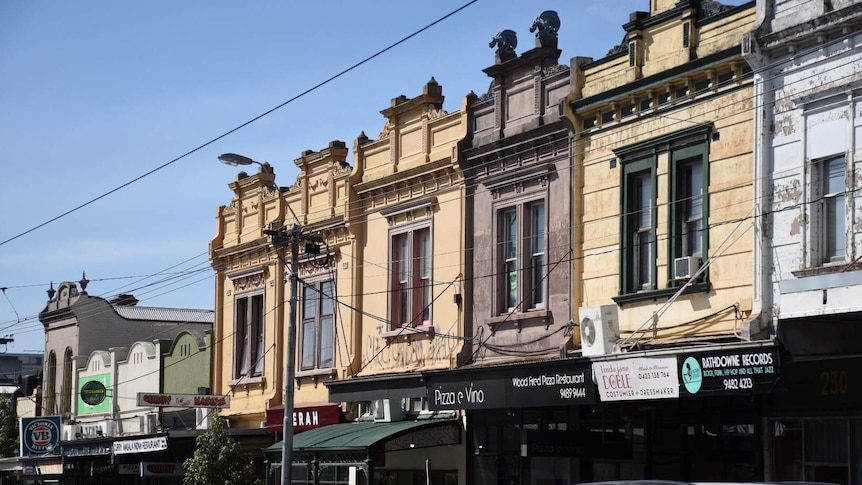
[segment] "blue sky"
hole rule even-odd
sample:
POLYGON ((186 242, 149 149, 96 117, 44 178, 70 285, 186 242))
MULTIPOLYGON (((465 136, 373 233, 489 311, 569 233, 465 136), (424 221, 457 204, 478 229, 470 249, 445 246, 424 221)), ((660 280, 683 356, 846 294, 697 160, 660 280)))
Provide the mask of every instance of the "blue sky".
MULTIPOLYGON (((156 1, 148 2, 0 2, 0 162, 4 181, 0 196, 0 241, 5 241, 156 168, 284 102, 467 3, 463 0, 408 2, 402 0, 305 2, 156 1)), ((293 184, 297 171, 293 161, 305 150, 323 149, 333 139, 352 143, 362 130, 374 139, 385 123, 380 112, 400 93, 412 98, 432 76, 443 86, 446 111, 457 110, 467 92, 485 93, 491 81, 481 70, 493 64, 494 52, 487 44, 503 28, 517 31, 520 54, 534 46, 529 24, 544 10, 556 10, 560 17, 561 64, 576 56, 599 58, 622 39, 629 12, 649 9, 649 0, 481 0, 358 68, 244 128, 84 208, 0 246, 0 287, 8 288, 0 298, 0 335, 14 335, 8 352, 42 351, 45 337, 37 316, 46 303, 49 282, 78 281, 86 270, 90 294, 108 297, 121 292, 132 292, 147 306, 214 308, 214 286, 207 255, 208 244, 215 232, 216 208, 231 201, 230 183, 240 169, 219 164, 217 154, 233 151, 274 165, 279 185, 293 184)))

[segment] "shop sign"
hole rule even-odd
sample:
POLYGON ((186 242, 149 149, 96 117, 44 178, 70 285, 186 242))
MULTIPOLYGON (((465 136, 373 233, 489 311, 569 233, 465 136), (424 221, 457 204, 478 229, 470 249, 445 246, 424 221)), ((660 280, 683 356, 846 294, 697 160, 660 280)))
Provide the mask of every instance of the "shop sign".
POLYGON ((115 455, 135 453, 142 453, 160 451, 164 450, 168 448, 166 436, 159 436, 150 438, 131 440, 115 441, 113 444, 113 452, 115 455))
POLYGON ((112 373, 104 373, 81 378, 89 379, 78 389, 78 414, 110 413, 112 410, 112 399, 107 393, 107 389, 112 387, 112 373))
POLYGON ((64 444, 63 447, 63 456, 69 457, 88 456, 93 456, 110 455, 112 451, 111 443, 91 443, 89 444, 78 445, 64 444))
POLYGON ((140 462, 140 477, 157 476, 184 476, 184 470, 181 463, 175 462, 140 462))
POLYGON ((43 417, 24 417, 20 418, 19 434, 20 446, 20 455, 25 456, 42 455, 53 452, 58 446, 60 439, 60 424, 61 420, 60 416, 47 416, 43 417))
POLYGON ((118 474, 123 475, 136 475, 136 476, 140 474, 140 464, 118 464, 118 474))
POLYGON ((42 475, 61 475, 63 472, 63 464, 59 462, 55 463, 37 463, 37 474, 42 475))
MULTIPOLYGON (((332 424, 338 424, 340 421, 340 410, 337 404, 330 405, 302 407, 294 408, 292 418, 292 424, 295 431, 302 431, 332 424)), ((284 410, 283 406, 267 409, 266 418, 267 427, 276 430, 283 429, 284 410)))
POLYGON ((782 366, 781 380, 773 391, 772 407, 776 410, 806 415, 814 410, 821 412, 825 410, 855 412, 862 406, 862 358, 857 357, 789 362, 782 366))
POLYGON ((601 401, 618 401, 679 398, 679 381, 677 369, 676 357, 640 357, 592 363, 593 370, 601 401))
POLYGON ((106 399, 106 387, 102 382, 95 380, 91 380, 84 384, 81 389, 81 399, 85 404, 93 406, 100 404, 106 399))
POLYGON ((138 406, 147 407, 174 407, 197 408, 229 408, 231 403, 228 395, 206 395, 184 394, 150 393, 139 393, 137 395, 137 402, 138 406))
POLYGON ((429 376, 427 388, 430 410, 461 410, 525 407, 561 406, 595 403, 595 391, 589 365, 556 364, 544 366, 540 368, 520 368, 512 367, 496 368, 482 372, 455 372, 445 377, 429 376))
POLYGON ((748 394, 756 392, 768 392, 779 378, 779 354, 777 349, 766 349, 760 348, 709 352, 685 353, 678 356, 679 373, 683 395, 724 394, 748 394))

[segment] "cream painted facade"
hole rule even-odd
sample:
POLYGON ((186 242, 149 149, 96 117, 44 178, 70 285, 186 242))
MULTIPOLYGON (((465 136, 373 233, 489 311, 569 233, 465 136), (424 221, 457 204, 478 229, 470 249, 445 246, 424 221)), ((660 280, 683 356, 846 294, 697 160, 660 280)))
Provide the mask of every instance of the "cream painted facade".
POLYGON ((711 2, 650 1, 651 12, 634 12, 625 27, 626 39, 603 59, 572 58, 572 92, 566 101, 565 114, 574 129, 576 211, 574 275, 582 275, 582 282, 573 281, 574 301, 583 317, 587 307, 612 304, 617 310, 622 348, 660 343, 756 336, 763 330, 752 305, 753 260, 753 128, 752 75, 741 55, 739 46, 744 33, 752 27, 755 15, 753 3, 731 8, 711 2))
POLYGON ((275 173, 268 163, 261 164, 252 176, 242 171, 230 186, 234 194, 231 203, 217 210, 217 234, 210 244, 211 263, 217 273, 213 393, 231 395, 231 407, 221 413, 231 420, 231 428, 261 428, 267 425, 267 410, 284 406, 285 348, 290 299, 287 270, 291 253, 289 244, 274 249, 272 236, 264 232, 300 224, 303 235, 318 238, 320 255, 308 254, 303 240, 300 246, 298 262, 300 280, 297 298, 295 381, 294 408, 328 404, 328 392, 322 383, 336 377, 345 377, 358 366, 356 320, 353 312, 332 303, 331 298, 359 306, 359 281, 354 272, 357 267, 356 240, 345 224, 350 213, 349 165, 345 161, 347 150, 343 142, 335 141, 319 152, 307 151, 294 162, 301 171, 292 186, 275 189, 275 173), (314 314, 305 304, 307 298, 312 308, 317 304, 329 305, 324 313, 314 314), (243 332, 251 336, 251 343, 246 343, 243 332))
POLYGON ((442 110, 442 87, 433 79, 424 86, 422 94, 414 98, 402 96, 393 99, 390 107, 381 111, 386 120, 383 130, 375 141, 361 135, 355 146, 355 168, 350 180, 358 195, 357 207, 363 216, 356 221, 363 238, 363 314, 360 376, 366 376, 455 367, 458 354, 464 349, 463 311, 466 303, 461 300, 463 283, 465 218, 463 176, 458 164, 458 142, 466 136, 466 111, 462 109, 451 114, 442 110))

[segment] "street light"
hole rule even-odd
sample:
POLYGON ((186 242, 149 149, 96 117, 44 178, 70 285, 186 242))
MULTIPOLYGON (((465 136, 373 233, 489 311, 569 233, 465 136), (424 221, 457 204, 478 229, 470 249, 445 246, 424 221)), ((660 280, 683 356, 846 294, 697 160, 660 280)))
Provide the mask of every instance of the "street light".
MULTIPOLYGON (((298 289, 298 266, 300 231, 300 227, 298 223, 293 225, 289 232, 283 229, 277 230, 266 230, 265 233, 272 236, 272 243, 277 251, 279 246, 290 244, 291 257, 289 265, 290 279, 289 320, 287 332, 287 351, 285 357, 285 396, 283 426, 283 436, 281 485, 290 485, 291 481, 292 461, 292 452, 294 432, 292 418, 294 406, 294 392, 296 341, 296 296, 298 289)), ((265 172, 269 166, 245 156, 231 153, 219 155, 218 159, 223 163, 234 166, 259 164, 265 172)), ((275 190, 281 195, 283 203, 293 212, 280 189, 276 185, 275 190)))

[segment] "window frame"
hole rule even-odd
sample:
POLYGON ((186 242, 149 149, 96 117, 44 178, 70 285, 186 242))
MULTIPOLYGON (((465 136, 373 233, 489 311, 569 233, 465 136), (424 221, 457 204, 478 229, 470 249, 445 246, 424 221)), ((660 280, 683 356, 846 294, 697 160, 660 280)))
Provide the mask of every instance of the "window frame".
POLYGON ((657 156, 654 151, 646 154, 641 154, 623 162, 622 173, 621 202, 622 213, 620 233, 622 237, 620 243, 621 260, 620 275, 620 295, 656 290, 657 286, 656 264, 657 232, 657 156), (634 179, 645 175, 650 180, 652 189, 650 212, 650 225, 647 236, 651 239, 652 253, 649 278, 648 282, 634 281, 638 274, 635 266, 637 262, 634 250, 634 237, 636 232, 642 232, 641 226, 637 224, 641 210, 639 206, 635 207, 637 197, 634 191, 634 179))
POLYGON ((265 338, 266 308, 265 292, 262 288, 237 294, 234 298, 233 317, 233 327, 234 335, 232 376, 234 380, 253 378, 262 378, 265 374, 265 361, 262 357, 265 353, 265 338), (242 324, 244 329, 240 333, 239 308, 241 299, 247 301, 245 308, 245 319, 242 324), (258 297, 260 301, 260 310, 257 326, 254 321, 254 307, 253 303, 258 297), (257 340, 249 340, 248 352, 248 359, 243 358, 247 336, 254 334, 257 329, 257 340), (245 373, 243 372, 244 360, 248 360, 245 373))
POLYGON ((812 260, 815 266, 826 266, 845 263, 847 259, 847 231, 848 197, 847 154, 843 152, 811 160, 812 177, 811 184, 811 198, 814 223, 811 227, 817 231, 812 234, 813 255, 812 260), (843 160, 843 190, 839 192, 829 191, 830 171, 829 164, 839 160, 843 160), (841 215, 840 219, 843 230, 843 235, 836 234, 830 235, 828 205, 840 200, 834 207, 840 208, 841 215), (835 243, 842 242, 843 254, 828 254, 831 236, 835 236, 835 243))
POLYGON ((548 271, 548 202, 546 194, 542 193, 503 201, 493 207, 494 221, 494 315, 506 315, 512 313, 522 313, 547 309, 548 293, 547 275, 548 271), (509 254, 507 226, 505 219, 508 214, 514 214, 515 235, 514 254, 509 254), (541 206, 541 251, 535 251, 537 244, 534 209, 541 206), (510 306, 512 265, 514 264, 515 281, 514 304, 510 306), (544 269, 537 274, 535 261, 538 257, 542 261, 541 265, 544 269), (539 292, 534 291, 539 284, 539 292))
POLYGON ((298 343, 299 347, 297 354, 297 373, 310 372, 321 370, 332 370, 335 366, 335 359, 337 304, 336 280, 334 276, 326 276, 307 280, 302 283, 302 300, 298 343), (329 315, 331 330, 330 353, 328 365, 324 365, 320 362, 323 346, 323 321, 324 315, 329 315), (314 338, 312 354, 312 363, 309 367, 305 365, 306 350, 306 323, 314 323, 314 338), (307 314, 308 292, 314 292, 324 298, 316 298, 315 315, 313 319, 308 318, 307 314), (323 314, 322 307, 327 297, 331 302, 332 309, 330 314, 323 314), (330 294, 324 294, 323 285, 330 285, 330 294))
POLYGON ((390 270, 389 287, 389 314, 390 330, 397 330, 403 327, 431 326, 433 319, 433 299, 434 245, 433 229, 430 219, 411 224, 404 224, 390 230, 388 237, 390 270), (396 253, 397 243, 405 240, 407 252, 406 258, 399 258, 396 253), (427 234, 427 247, 422 246, 421 234, 427 234), (404 260, 408 261, 407 272, 402 272, 404 260), (416 257, 417 250, 421 256, 416 257), (422 256, 423 249, 427 252, 422 256))
MULTIPOLYGON (((705 139, 697 139, 671 149, 669 170, 672 183, 670 185, 670 236, 671 240, 668 246, 668 268, 667 275, 669 286, 678 285, 683 282, 675 281, 674 262, 677 258, 691 256, 699 257, 699 265, 703 264, 707 259, 709 243, 709 142, 705 139), (696 197, 701 197, 700 238, 700 251, 691 251, 688 247, 688 226, 693 220, 689 217, 690 201, 696 197), (699 196, 693 196, 688 193, 692 190, 688 185, 688 173, 687 169, 695 159, 699 159, 701 190, 699 196)), ((695 281, 702 282, 708 278, 706 270, 695 281)))

